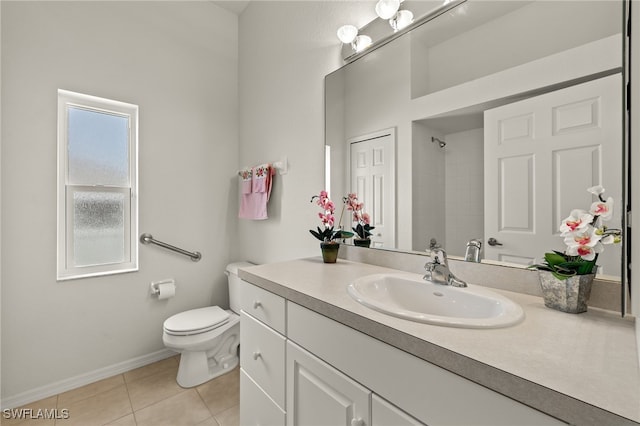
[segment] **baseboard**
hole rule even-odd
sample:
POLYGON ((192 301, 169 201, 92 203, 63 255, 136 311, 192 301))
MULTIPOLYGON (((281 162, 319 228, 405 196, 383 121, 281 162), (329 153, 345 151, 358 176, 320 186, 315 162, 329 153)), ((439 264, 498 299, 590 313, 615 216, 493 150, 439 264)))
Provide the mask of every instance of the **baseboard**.
POLYGON ((159 351, 131 359, 109 366, 70 378, 66 379, 40 387, 12 396, 2 399, 0 405, 2 409, 9 408, 14 408, 74 389, 119 374, 174 356, 177 353, 168 349, 164 349, 159 351))

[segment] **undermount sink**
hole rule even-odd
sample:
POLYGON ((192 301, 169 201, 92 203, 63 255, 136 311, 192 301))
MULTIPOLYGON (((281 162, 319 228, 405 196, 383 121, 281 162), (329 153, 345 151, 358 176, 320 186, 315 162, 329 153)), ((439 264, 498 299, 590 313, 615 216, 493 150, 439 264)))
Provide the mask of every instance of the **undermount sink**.
POLYGON ((524 317, 524 312, 518 304, 503 296, 486 288, 469 284, 467 288, 460 288, 438 284, 424 280, 419 274, 403 273, 395 274, 378 274, 366 276, 356 280, 347 286, 348 294, 362 305, 383 313, 408 320, 444 326, 467 328, 497 328, 510 326, 519 323, 524 317))

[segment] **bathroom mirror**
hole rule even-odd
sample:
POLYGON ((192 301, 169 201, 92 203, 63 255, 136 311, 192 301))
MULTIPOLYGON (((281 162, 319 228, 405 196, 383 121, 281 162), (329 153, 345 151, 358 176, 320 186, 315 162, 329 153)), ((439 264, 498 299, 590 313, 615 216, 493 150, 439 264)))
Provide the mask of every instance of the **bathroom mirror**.
MULTIPOLYGON (((520 267, 539 262, 546 251, 566 249, 557 229, 574 208, 588 210, 595 199, 586 189, 601 184, 615 201, 615 215, 606 225, 620 229, 623 209, 623 1, 510 1, 468 0, 424 23, 328 75, 325 80, 327 187, 335 202, 349 192, 356 192, 375 222, 372 248, 423 252, 433 244, 442 245, 450 255, 464 256, 468 240, 482 240, 482 261, 520 267)), ((620 280, 622 247, 611 245, 599 256, 600 274, 620 280)), ((342 225, 349 230, 351 223, 343 219, 342 225)))

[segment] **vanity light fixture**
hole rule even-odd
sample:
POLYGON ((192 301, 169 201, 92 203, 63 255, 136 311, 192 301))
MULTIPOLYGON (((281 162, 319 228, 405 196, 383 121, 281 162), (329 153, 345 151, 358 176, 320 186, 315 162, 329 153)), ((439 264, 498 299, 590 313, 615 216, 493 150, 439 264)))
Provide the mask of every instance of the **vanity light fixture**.
POLYGON ((372 44, 372 38, 366 35, 358 35, 352 43, 352 46, 356 53, 357 52, 361 52, 372 44))
POLYGON ((403 29, 412 23, 414 19, 414 16, 412 12, 408 10, 399 10, 395 15, 395 16, 389 19, 389 23, 394 30, 396 32, 403 29))
MULTIPOLYGON (((405 0, 379 0, 375 7, 376 14, 382 19, 388 20, 395 33, 405 28, 413 22, 414 16, 412 12, 408 10, 399 10, 401 3, 405 0)), ((343 25, 337 31, 337 35, 341 42, 345 44, 351 44, 353 50, 357 53, 362 51, 371 45, 372 41, 371 37, 364 35, 358 35, 358 28, 352 25, 343 25)))
POLYGON ((355 52, 360 52, 368 47, 372 44, 372 38, 366 35, 358 35, 358 30, 355 26, 351 25, 344 25, 338 29, 337 34, 338 38, 345 44, 351 44, 352 48, 355 52))
POLYGON ((351 43, 355 40, 358 33, 358 29, 352 25, 343 25, 337 30, 337 35, 341 42, 347 44, 351 43))
POLYGON ((394 17, 398 11, 400 6, 401 0, 379 0, 375 7, 376 14, 382 19, 386 20, 390 19, 394 17))

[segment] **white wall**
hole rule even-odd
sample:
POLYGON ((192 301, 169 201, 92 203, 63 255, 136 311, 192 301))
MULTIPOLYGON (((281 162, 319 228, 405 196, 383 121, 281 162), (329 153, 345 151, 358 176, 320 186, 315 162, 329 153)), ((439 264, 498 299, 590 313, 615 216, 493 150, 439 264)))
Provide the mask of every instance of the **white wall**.
POLYGON ((2 9, 2 259, 2 400, 29 391, 163 349, 161 322, 173 313, 214 303, 227 306, 226 278, 223 273, 234 237, 237 198, 234 175, 238 163, 237 16, 206 2, 3 2, 2 9), (56 283, 56 99, 58 87, 140 105, 139 148, 140 232, 150 232, 157 238, 204 254, 199 263, 154 246, 140 246, 140 272, 56 283), (149 282, 170 277, 177 279, 177 296, 161 302, 149 296, 149 282))
POLYGON ((341 45, 336 36, 336 29, 347 22, 361 26, 373 18, 373 8, 369 2, 286 1, 258 1, 250 3, 239 19, 240 35, 240 164, 249 166, 289 156, 290 169, 288 175, 276 176, 269 206, 269 219, 264 221, 240 220, 238 238, 242 257, 257 263, 320 255, 319 242, 307 231, 319 225, 317 217, 318 207, 310 202, 311 197, 324 188, 324 76, 342 66, 340 54, 341 45))

